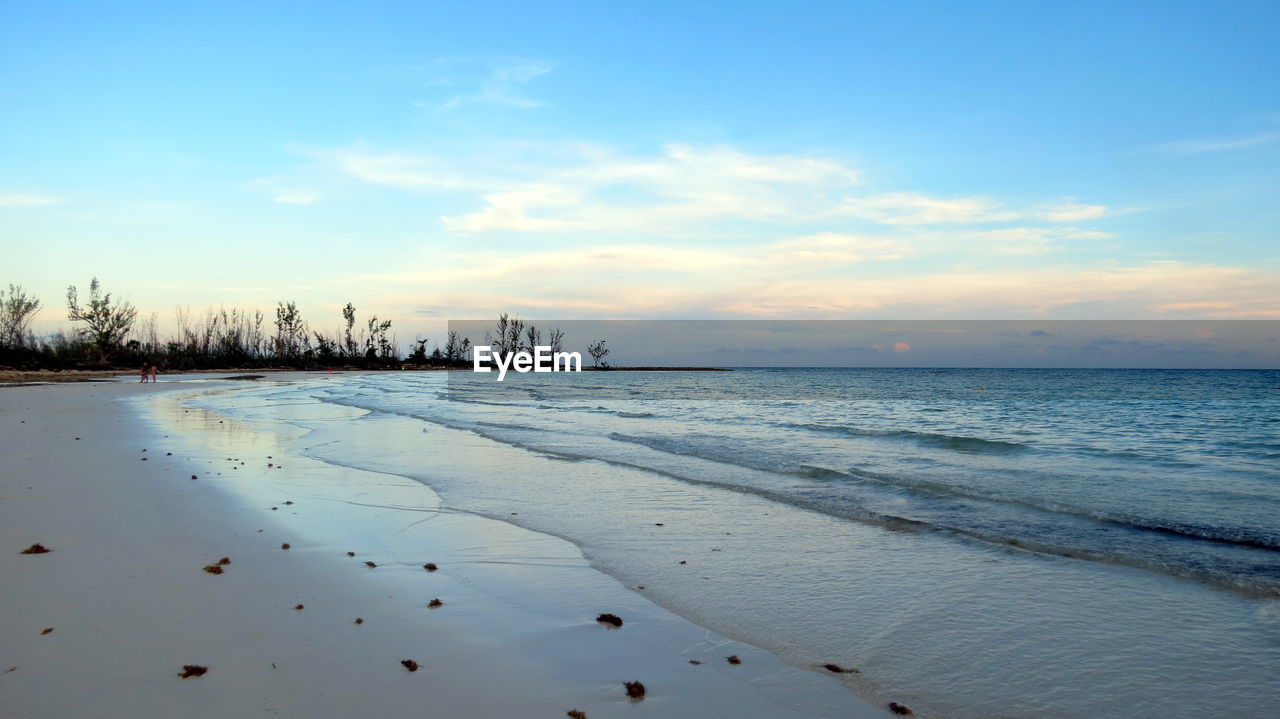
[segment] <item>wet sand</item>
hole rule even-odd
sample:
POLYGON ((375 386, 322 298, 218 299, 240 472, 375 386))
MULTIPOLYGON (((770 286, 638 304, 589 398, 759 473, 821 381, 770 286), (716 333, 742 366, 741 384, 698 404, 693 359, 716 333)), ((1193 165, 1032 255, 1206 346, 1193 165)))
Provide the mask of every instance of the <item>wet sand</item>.
POLYGON ((0 394, 0 545, 4 590, 0 595, 0 717, 277 716, 345 717, 381 715, 515 717, 562 717, 575 708, 589 717, 877 717, 891 714, 856 697, 834 674, 791 667, 767 652, 717 635, 658 607, 633 590, 590 568, 574 546, 562 540, 449 509, 430 490, 405 478, 344 468, 286 454, 270 426, 241 424, 181 405, 186 392, 227 391, 228 381, 132 383, 18 386, 0 394), (626 681, 645 684, 644 699, 629 699, 626 681), (623 621, 621 628, 595 619, 609 613, 623 621), (21 554, 36 542, 52 551, 21 554))

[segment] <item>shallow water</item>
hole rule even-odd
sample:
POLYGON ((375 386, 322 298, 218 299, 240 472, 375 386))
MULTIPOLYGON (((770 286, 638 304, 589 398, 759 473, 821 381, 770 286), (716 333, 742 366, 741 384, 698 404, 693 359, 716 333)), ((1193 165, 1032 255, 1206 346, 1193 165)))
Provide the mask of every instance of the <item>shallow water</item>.
POLYGON ((806 667, 831 662, 861 670, 846 676, 852 688, 873 699, 902 701, 924 716, 1210 716, 1273 716, 1280 700, 1280 373, 1083 370, 753 370, 728 373, 591 373, 572 378, 542 376, 500 386, 461 373, 327 377, 325 382, 264 387, 202 401, 236 417, 284 421, 309 431, 295 442, 307 455, 333 463, 394 473, 427 482, 449 505, 571 539, 599 567, 671 609, 806 667))

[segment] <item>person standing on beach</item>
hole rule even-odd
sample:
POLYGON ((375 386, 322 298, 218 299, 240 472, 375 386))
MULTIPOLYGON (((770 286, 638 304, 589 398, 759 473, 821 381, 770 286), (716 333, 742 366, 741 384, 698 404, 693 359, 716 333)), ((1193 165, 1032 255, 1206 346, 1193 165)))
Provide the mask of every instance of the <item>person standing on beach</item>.
POLYGON ((140 381, 143 383, 146 383, 148 378, 148 366, 144 363, 141 369, 141 377, 140 381))
POLYGON ((158 365, 152 364, 150 368, 151 382, 157 382, 158 372, 158 365))

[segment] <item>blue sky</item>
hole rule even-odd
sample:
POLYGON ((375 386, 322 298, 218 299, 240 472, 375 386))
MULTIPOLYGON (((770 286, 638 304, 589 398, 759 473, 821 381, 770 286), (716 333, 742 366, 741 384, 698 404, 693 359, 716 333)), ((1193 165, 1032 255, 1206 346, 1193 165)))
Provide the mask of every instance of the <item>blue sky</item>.
POLYGON ((317 327, 336 326, 344 303, 394 319, 401 338, 439 331, 445 318, 488 317, 502 310, 544 318, 1280 318, 1280 42, 1280 3, 981 3, 325 3, 113 4, 6 4, 0 13, 0 232, 6 260, 0 283, 20 283, 46 301, 37 328, 63 327, 62 293, 94 275, 166 324, 177 305, 265 307, 293 298, 317 327))

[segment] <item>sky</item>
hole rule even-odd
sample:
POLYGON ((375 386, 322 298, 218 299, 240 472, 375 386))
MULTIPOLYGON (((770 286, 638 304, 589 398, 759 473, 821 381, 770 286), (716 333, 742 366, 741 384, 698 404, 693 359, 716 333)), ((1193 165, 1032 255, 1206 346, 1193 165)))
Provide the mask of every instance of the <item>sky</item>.
MULTIPOLYGON (((583 348, 601 338, 606 339, 604 361, 629 366, 742 367, 1059 368, 1234 369, 1280 369, 1280 323, 1270 320, 787 320, 566 320, 551 325, 563 332, 562 349, 579 352, 587 367, 595 361, 583 348)), ((494 345, 494 322, 490 320, 450 321, 448 327, 475 345, 494 345)), ((1211 382, 1204 387, 1212 394, 1218 386, 1211 382)), ((549 339, 546 324, 540 337, 549 339)), ((587 380, 589 389, 598 380, 587 380)))
POLYGON ((177 306, 271 308, 292 299, 317 328, 337 328, 343 304, 390 319, 399 339, 440 334, 447 320, 511 314, 557 319, 1280 319, 1280 42, 1280 2, 731 2, 4 3, 0 15, 0 285, 19 284, 45 302, 36 331, 66 327, 64 291, 94 278, 167 326, 177 306))

